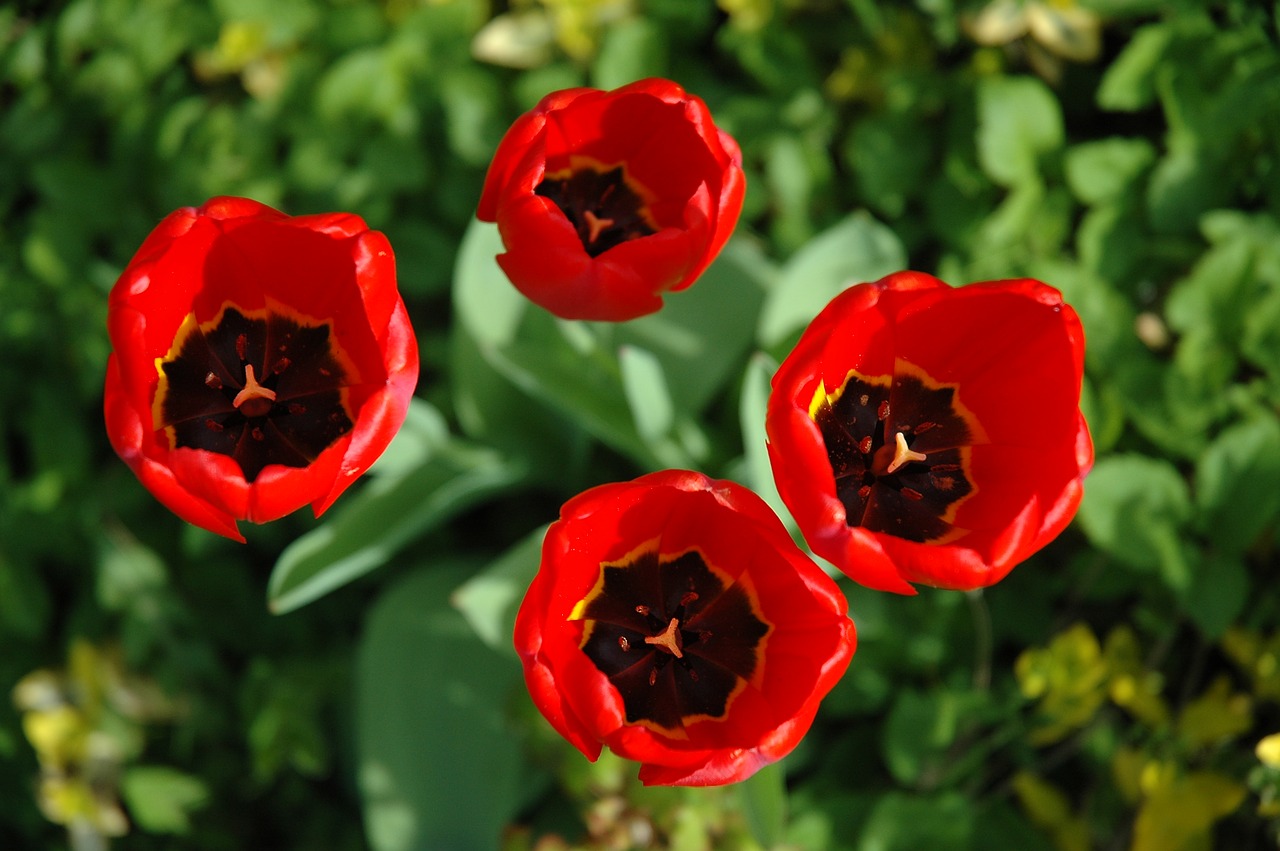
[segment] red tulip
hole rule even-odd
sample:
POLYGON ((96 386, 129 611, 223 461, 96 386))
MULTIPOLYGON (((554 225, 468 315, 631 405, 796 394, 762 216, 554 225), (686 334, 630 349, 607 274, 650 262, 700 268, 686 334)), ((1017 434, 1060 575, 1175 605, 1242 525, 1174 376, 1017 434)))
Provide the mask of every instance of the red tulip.
POLYGON ((105 386, 105 415, 110 442, 148 490, 183 520, 241 541, 236 521, 268 522, 310 503, 317 517, 381 454, 403 421, 416 383, 419 365, 416 341, 397 287, 392 249, 383 234, 369 230, 360 217, 343 213, 291 217, 248 199, 224 197, 170 214, 146 239, 110 293, 108 323, 112 346, 105 386))
POLYGON ((552 93, 514 123, 500 143, 489 170, 477 210, 481 221, 497 222, 506 250, 497 260, 513 284, 531 300, 563 318, 622 321, 660 310, 663 293, 688 288, 723 248, 739 216, 745 187, 738 145, 727 133, 716 128, 704 103, 671 81, 648 78, 609 92, 581 87, 552 93))
POLYGON ((766 503, 744 487, 691 472, 666 471, 591 489, 567 502, 545 537, 541 565, 518 612, 514 636, 534 702, 556 730, 594 762, 605 744, 621 756, 641 762, 640 780, 655 785, 717 785, 741 780, 791 751, 811 725, 819 703, 848 666, 857 643, 844 598, 834 582, 800 551, 766 503))
POLYGON ((1094 456, 1088 428, 1079 410, 1084 348, 1081 323, 1057 290, 1029 278, 952 287, 926 274, 903 272, 841 292, 810 325, 774 377, 767 415, 769 453, 778 489, 813 551, 867 587, 910 594, 914 583, 960 590, 988 586, 1054 538, 1074 516, 1094 456))

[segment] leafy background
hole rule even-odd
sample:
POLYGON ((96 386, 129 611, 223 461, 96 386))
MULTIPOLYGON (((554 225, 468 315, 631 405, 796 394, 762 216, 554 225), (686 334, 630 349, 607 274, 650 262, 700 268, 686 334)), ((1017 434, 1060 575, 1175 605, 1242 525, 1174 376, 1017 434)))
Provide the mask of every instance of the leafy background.
POLYGON ((150 849, 854 849, 1237 849, 1276 847, 1280 745, 1254 746, 1280 728, 1280 147, 1280 6, 1260 0, 920 0, 884 4, 865 0, 213 0, 16 0, 0 11, 0 683, 14 698, 0 703, 0 847, 150 849), (957 282, 1030 274, 1058 286, 1083 317, 1089 341, 1084 402, 1099 454, 1077 522, 1055 543, 986 593, 928 592, 910 600, 843 585, 859 628, 860 650, 802 746, 779 766, 727 790, 645 790, 616 758, 590 765, 546 728, 524 693, 509 637, 512 614, 535 565, 542 526, 582 487, 674 465, 748 482, 778 506, 761 448, 769 376, 806 321, 843 286, 908 266, 957 282), (243 194, 294 213, 353 210, 390 237, 422 349, 424 371, 409 423, 375 471, 319 522, 303 513, 248 532, 243 547, 185 526, 157 505, 109 450, 101 425, 106 293, 144 236, 167 211, 220 194, 243 194), (498 239, 472 218, 486 164, 508 123, 550 89, 585 84, 610 88, 647 74, 671 77, 702 97, 742 146, 750 186, 738 235, 701 282, 657 315, 616 327, 560 322, 520 301, 492 262, 498 239))

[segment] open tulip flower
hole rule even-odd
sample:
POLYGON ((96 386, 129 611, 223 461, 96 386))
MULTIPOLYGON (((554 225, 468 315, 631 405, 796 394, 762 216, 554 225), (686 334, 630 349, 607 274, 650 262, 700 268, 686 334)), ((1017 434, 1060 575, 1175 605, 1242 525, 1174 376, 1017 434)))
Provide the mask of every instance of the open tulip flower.
POLYGON ((605 744, 619 755, 642 763, 639 776, 646 785, 717 785, 741 780, 791 751, 811 725, 820 701, 847 668, 857 643, 843 596, 833 581, 794 544, 780 521, 760 498, 742 486, 686 471, 665 471, 591 489, 568 501, 544 538, 541 566, 519 610, 514 637, 533 701, 558 732, 594 761, 605 744))
POLYGON ((926 274, 903 272, 843 291, 816 317, 774 377, 767 415, 769 453, 778 490, 812 549, 865 587, 910 594, 913 583, 968 590, 996 583, 1018 563, 1053 539, 1074 516, 1093 457, 1091 439, 1079 408, 1084 348, 1081 323, 1057 290, 1031 279, 997 281, 954 288, 926 274))
POLYGON ((105 415, 110 442, 148 490, 185 521, 242 541, 236 520, 269 521, 309 503, 318 516, 381 454, 403 421, 419 374, 417 344, 397 287, 392 249, 383 234, 369 230, 360 217, 344 213, 291 217, 248 199, 224 197, 170 214, 146 239, 110 293, 108 322, 112 349, 105 386, 105 415))
POLYGON ((609 92, 580 87, 552 93, 514 123, 499 145, 486 178, 478 209, 480 220, 497 223, 506 251, 497 260, 511 281, 526 297, 562 318, 621 321, 658 311, 664 293, 689 287, 721 250, 733 229, 741 209, 745 185, 739 148, 734 140, 714 124, 705 104, 671 81, 648 78, 609 92))

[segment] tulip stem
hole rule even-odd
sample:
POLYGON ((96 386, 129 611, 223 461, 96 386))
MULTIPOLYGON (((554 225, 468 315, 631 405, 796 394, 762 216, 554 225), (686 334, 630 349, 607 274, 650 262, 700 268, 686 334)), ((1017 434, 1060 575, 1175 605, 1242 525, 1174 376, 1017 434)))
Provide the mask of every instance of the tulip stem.
POLYGON ((969 605, 973 623, 975 638, 973 684, 975 688, 984 692, 989 690, 991 682, 993 661, 993 643, 991 615, 981 588, 976 588, 965 592, 969 605))

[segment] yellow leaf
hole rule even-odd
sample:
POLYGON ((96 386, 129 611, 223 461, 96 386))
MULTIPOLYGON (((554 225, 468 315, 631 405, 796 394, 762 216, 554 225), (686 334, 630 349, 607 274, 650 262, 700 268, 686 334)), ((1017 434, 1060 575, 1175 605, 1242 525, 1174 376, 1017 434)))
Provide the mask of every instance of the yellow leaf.
POLYGON ((1210 848, 1212 824, 1235 810, 1246 797, 1246 787, 1231 778, 1211 772, 1194 772, 1177 778, 1154 789, 1139 810, 1135 825, 1131 851, 1205 851, 1210 848))
POLYGON ((1252 727, 1252 702, 1248 695, 1241 693, 1232 693, 1229 678, 1224 675, 1216 679, 1204 693, 1184 707, 1178 719, 1177 730, 1186 743, 1193 748, 1204 747, 1235 738, 1252 727))

